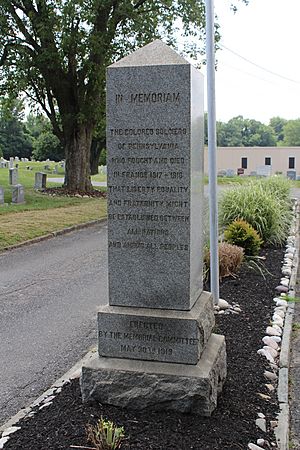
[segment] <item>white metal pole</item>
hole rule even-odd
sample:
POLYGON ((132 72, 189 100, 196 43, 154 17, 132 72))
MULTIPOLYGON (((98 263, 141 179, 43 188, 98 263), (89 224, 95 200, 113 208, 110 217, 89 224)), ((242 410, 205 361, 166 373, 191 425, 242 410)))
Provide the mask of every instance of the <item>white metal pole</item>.
POLYGON ((215 95, 215 59, 214 36, 214 0, 206 0, 206 48, 207 70, 207 95, 208 117, 208 142, 209 176, 209 195, 210 217, 210 274, 211 290, 215 304, 219 303, 219 269, 218 246, 218 216, 217 183, 216 158, 216 118, 215 95))

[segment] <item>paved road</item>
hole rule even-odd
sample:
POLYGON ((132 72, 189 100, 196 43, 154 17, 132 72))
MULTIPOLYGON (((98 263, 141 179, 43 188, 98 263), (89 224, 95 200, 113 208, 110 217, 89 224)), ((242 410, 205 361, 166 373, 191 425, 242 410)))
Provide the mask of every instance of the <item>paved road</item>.
POLYGON ((0 424, 35 399, 58 378, 64 374, 96 341, 96 310, 98 305, 107 303, 107 278, 106 223, 4 253, 0 255, 0 424))

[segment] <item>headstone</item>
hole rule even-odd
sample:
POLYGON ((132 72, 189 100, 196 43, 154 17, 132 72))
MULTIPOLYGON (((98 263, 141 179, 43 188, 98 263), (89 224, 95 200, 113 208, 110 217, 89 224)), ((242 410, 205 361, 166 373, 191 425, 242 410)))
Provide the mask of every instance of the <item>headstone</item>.
POLYGON ((237 170, 237 174, 238 176, 243 175, 244 175, 244 169, 242 168, 238 168, 237 170))
POLYGON ((3 205, 4 203, 4 188, 0 186, 0 205, 3 205))
POLYGON ((252 177, 257 176, 257 172, 255 171, 250 171, 249 177, 250 176, 252 177))
POLYGON ((58 172, 58 165, 55 165, 53 171, 54 174, 57 174, 58 172))
POLYGON ((226 172, 226 176, 229 177, 234 177, 235 175, 235 170, 233 169, 227 169, 226 172))
POLYGON ((36 190, 42 189, 46 189, 47 175, 46 173, 38 172, 36 172, 35 175, 35 180, 34 189, 38 189, 36 190))
POLYGON ((19 162, 19 157, 17 155, 15 158, 15 162, 19 162))
POLYGON ((20 204, 24 203, 24 187, 20 184, 16 184, 18 185, 12 186, 12 203, 16 204, 20 204))
POLYGON ((272 166, 268 165, 265 165, 257 167, 256 172, 257 176, 263 177, 267 177, 271 176, 272 168, 272 166))
POLYGON ((44 170, 50 171, 48 170, 50 170, 50 166, 48 165, 44 165, 44 170))
POLYGON ((12 185, 16 185, 18 182, 18 169, 16 168, 10 168, 9 171, 9 184, 12 185))
POLYGON ((203 292, 202 284, 203 238, 204 233, 202 219, 204 215, 203 176, 203 80, 200 73, 161 41, 155 41, 108 68, 107 87, 108 209, 108 251, 109 305, 101 307, 98 314, 98 354, 82 371, 81 387, 83 400, 94 399, 98 401, 135 409, 170 410, 210 415, 216 406, 217 399, 226 375, 225 337, 213 334, 214 316, 211 293, 203 292))
POLYGON ((294 170, 288 170, 287 173, 287 178, 289 178, 291 180, 296 180, 296 171, 294 170))
POLYGON ((10 169, 14 167, 14 158, 12 157, 10 157, 9 163, 9 167, 10 169))
POLYGON ((225 177, 226 175, 226 170, 222 170, 224 169, 220 170, 219 170, 217 174, 218 177, 225 177))

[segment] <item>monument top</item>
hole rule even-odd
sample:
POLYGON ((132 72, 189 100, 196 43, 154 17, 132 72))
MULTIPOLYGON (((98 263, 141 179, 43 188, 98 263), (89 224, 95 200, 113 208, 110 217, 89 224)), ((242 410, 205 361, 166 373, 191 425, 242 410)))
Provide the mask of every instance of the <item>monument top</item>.
POLYGON ((127 67, 136 66, 145 66, 168 65, 187 65, 190 63, 180 56, 173 50, 168 46, 160 40, 156 40, 151 43, 137 50, 131 54, 125 57, 109 66, 109 68, 127 67))

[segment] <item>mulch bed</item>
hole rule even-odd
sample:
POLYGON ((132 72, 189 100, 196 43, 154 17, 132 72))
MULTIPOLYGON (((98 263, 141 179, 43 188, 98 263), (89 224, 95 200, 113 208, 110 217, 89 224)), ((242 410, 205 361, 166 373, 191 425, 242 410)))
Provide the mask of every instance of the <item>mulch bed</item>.
MULTIPOLYGON (((26 419, 21 422, 22 429, 14 434, 5 446, 4 450, 51 450, 70 449, 72 445, 77 446, 94 447, 86 440, 85 426, 89 423, 95 423, 101 415, 124 427, 126 439, 122 443, 121 449, 142 450, 185 450, 189 449, 206 450, 246 450, 249 442, 255 442, 259 438, 263 438, 270 442, 275 442, 273 431, 269 426, 266 434, 254 425, 258 412, 265 413, 268 425, 270 420, 275 420, 278 407, 276 392, 270 394, 265 386, 266 381, 263 375, 264 368, 268 367, 263 357, 257 354, 257 350, 262 347, 262 339, 266 327, 270 321, 274 306, 273 297, 281 276, 281 267, 283 256, 283 248, 267 248, 262 252, 266 257, 265 266, 272 273, 264 278, 259 270, 254 270, 244 266, 237 278, 225 278, 220 287, 220 296, 231 303, 237 302, 243 311, 239 314, 216 315, 216 331, 226 336, 228 376, 216 410, 210 418, 206 418, 172 412, 153 413, 145 411, 139 412, 132 412, 104 405, 82 405, 78 380, 73 381, 65 386, 62 391, 54 400, 52 405, 41 410, 31 419, 26 419), (270 395, 271 399, 265 400, 259 397, 258 393, 270 395)), ((268 444, 264 448, 272 448, 268 444)))

